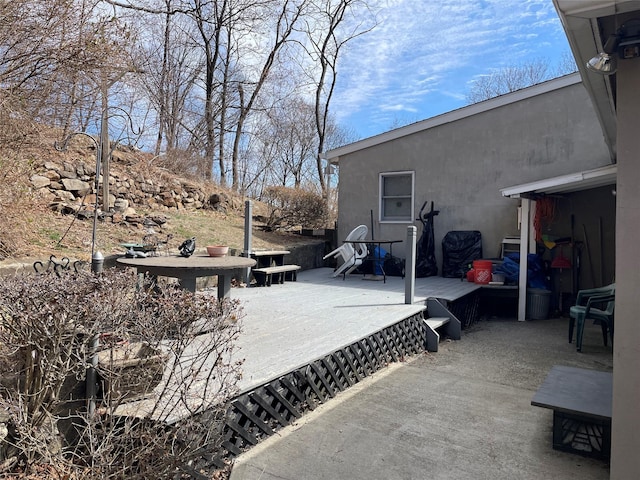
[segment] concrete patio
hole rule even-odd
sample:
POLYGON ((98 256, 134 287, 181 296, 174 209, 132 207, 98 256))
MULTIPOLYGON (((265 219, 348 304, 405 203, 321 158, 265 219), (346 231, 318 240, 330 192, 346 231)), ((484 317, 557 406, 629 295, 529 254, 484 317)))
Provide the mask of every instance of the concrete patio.
MULTIPOLYGON (((314 479, 511 479, 605 479, 610 476, 605 462, 551 449, 552 411, 529 405, 534 393, 552 366, 556 364, 610 371, 613 363, 611 347, 603 347, 599 326, 587 326, 582 354, 575 351, 575 345, 567 342, 567 318, 523 322, 493 318, 479 321, 463 332, 462 341, 441 343, 438 353, 420 355, 400 364, 393 364, 361 382, 236 458, 231 478, 235 480, 314 479)), ((264 288, 233 291, 246 304, 251 326, 256 324, 252 302, 257 307, 257 295, 279 295, 290 288, 286 284, 264 288)), ((345 284, 339 278, 330 281, 359 289, 364 284, 371 284, 376 302, 365 300, 360 308, 369 302, 372 313, 384 303, 401 304, 403 299, 385 300, 379 289, 386 288, 391 292, 393 285, 348 278, 345 284)), ((305 301, 296 301, 288 310, 303 311, 305 301)), ((271 372, 254 371, 263 381, 271 372)), ((365 294, 351 290, 351 300, 365 294)), ((260 320, 267 325, 272 321, 267 314, 260 320)), ((285 331, 285 323, 271 317, 285 331)), ((254 341, 248 341, 243 348, 250 349, 254 341)), ((314 332, 306 332, 313 339, 314 332)))

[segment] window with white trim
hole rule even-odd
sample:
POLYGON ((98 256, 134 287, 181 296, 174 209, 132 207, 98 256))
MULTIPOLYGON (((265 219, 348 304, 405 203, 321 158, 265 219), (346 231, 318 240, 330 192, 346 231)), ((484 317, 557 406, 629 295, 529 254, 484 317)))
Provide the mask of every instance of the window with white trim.
POLYGON ((401 172, 392 172, 380 173, 379 180, 380 214, 380 222, 399 222, 397 223, 413 222, 414 188, 414 171, 403 171, 401 172))

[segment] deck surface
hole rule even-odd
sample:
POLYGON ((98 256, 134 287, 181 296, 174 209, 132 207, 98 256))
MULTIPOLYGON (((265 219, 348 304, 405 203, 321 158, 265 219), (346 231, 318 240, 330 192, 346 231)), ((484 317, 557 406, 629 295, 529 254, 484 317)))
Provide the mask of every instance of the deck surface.
MULTIPOLYGON (((231 298, 239 300, 242 308, 242 332, 238 339, 236 352, 231 360, 242 361, 242 376, 238 383, 239 394, 245 393, 378 331, 412 316, 424 310, 427 298, 432 297, 453 301, 481 288, 476 284, 438 277, 416 278, 414 304, 404 304, 404 278, 388 276, 386 282, 366 279, 361 275, 332 278, 332 268, 322 268, 300 272, 296 281, 264 287, 236 288, 231 289, 231 298)), ((155 390, 158 396, 123 404, 117 408, 116 414, 142 417, 154 411, 154 417, 172 423, 190 414, 194 407, 213 398, 203 399, 202 392, 207 391, 206 397, 216 393, 218 384, 205 388, 208 376, 205 368, 191 384, 187 392, 183 392, 174 377, 167 375, 155 390)), ((200 347, 207 344, 210 333, 204 333, 184 352, 178 372, 187 374, 202 367, 190 368, 190 363, 196 364, 200 347)), ((203 296, 215 294, 213 289, 202 291, 203 296)))
POLYGON ((387 277, 386 284, 381 280, 367 280, 361 275, 350 275, 333 278, 329 267, 299 272, 296 282, 287 282, 269 287, 233 288, 230 296, 241 301, 244 313, 243 330, 239 340, 239 356, 244 359, 243 376, 239 386, 243 393, 379 330, 424 310, 426 298, 435 297, 452 301, 478 289, 479 285, 456 279, 433 277, 416 279, 415 297, 412 306, 404 303, 404 279, 397 277, 387 277))

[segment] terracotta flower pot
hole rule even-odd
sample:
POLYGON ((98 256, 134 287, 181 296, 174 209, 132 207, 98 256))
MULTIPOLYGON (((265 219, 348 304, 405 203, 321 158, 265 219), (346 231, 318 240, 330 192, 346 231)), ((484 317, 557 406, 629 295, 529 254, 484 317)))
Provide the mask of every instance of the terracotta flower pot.
POLYGON ((206 248, 209 255, 209 256, 216 257, 221 257, 227 255, 229 248, 228 246, 223 246, 217 245, 215 246, 207 246, 206 248))

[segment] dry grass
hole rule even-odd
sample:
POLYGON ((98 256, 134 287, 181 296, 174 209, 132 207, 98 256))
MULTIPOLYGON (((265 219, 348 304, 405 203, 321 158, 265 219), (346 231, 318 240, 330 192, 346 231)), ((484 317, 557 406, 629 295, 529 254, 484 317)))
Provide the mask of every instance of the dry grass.
MULTIPOLYGON (((90 260, 93 221, 75 219, 71 216, 63 216, 49 211, 45 208, 28 211, 23 221, 28 227, 23 236, 15 257, 47 257, 51 254, 84 260, 90 260)), ((171 233, 172 238, 169 242, 169 250, 177 254, 177 247, 187 238, 196 237, 197 249, 203 249, 207 245, 227 245, 232 248, 242 249, 244 242, 244 211, 236 211, 224 213, 207 210, 195 210, 187 212, 138 212, 144 215, 150 215, 156 213, 164 215, 169 221, 161 228, 152 229, 161 240, 171 233)), ((105 255, 125 253, 121 243, 141 243, 143 238, 150 230, 144 227, 119 225, 106 221, 97 223, 96 236, 96 247, 105 255)), ((299 235, 274 232, 266 232, 254 227, 253 248, 282 248, 309 241, 299 235)))
MULTIPOLYGON (((91 139, 77 135, 65 153, 55 150, 54 143, 57 139, 55 131, 44 129, 34 129, 21 137, 20 143, 0 144, 0 260, 8 258, 39 258, 48 259, 50 255, 90 261, 93 232, 93 221, 76 219, 72 216, 56 213, 49 209, 47 201, 33 192, 28 180, 36 165, 40 165, 47 161, 60 162, 82 160, 89 163, 95 160, 91 139)), ((137 213, 142 216, 164 215, 169 220, 160 228, 154 228, 154 232, 161 240, 171 233, 172 237, 169 243, 169 249, 177 254, 177 247, 187 238, 196 237, 197 249, 204 249, 205 245, 223 244, 235 249, 242 249, 244 242, 244 198, 213 183, 200 183, 204 191, 222 193, 227 200, 225 212, 209 210, 151 211, 136 206, 137 213)), ((116 224, 108 220, 97 222, 96 235, 96 246, 105 256, 125 253, 121 243, 140 243, 149 230, 139 225, 116 224)), ((299 235, 276 232, 261 231, 259 223, 254 223, 253 248, 282 248, 309 241, 299 235)), ((126 169, 153 168, 148 164, 149 154, 126 152, 117 154, 118 169, 126 169)), ((254 202, 253 214, 268 217, 267 206, 254 202)), ((157 177, 171 175, 165 170, 158 170, 157 177)))

